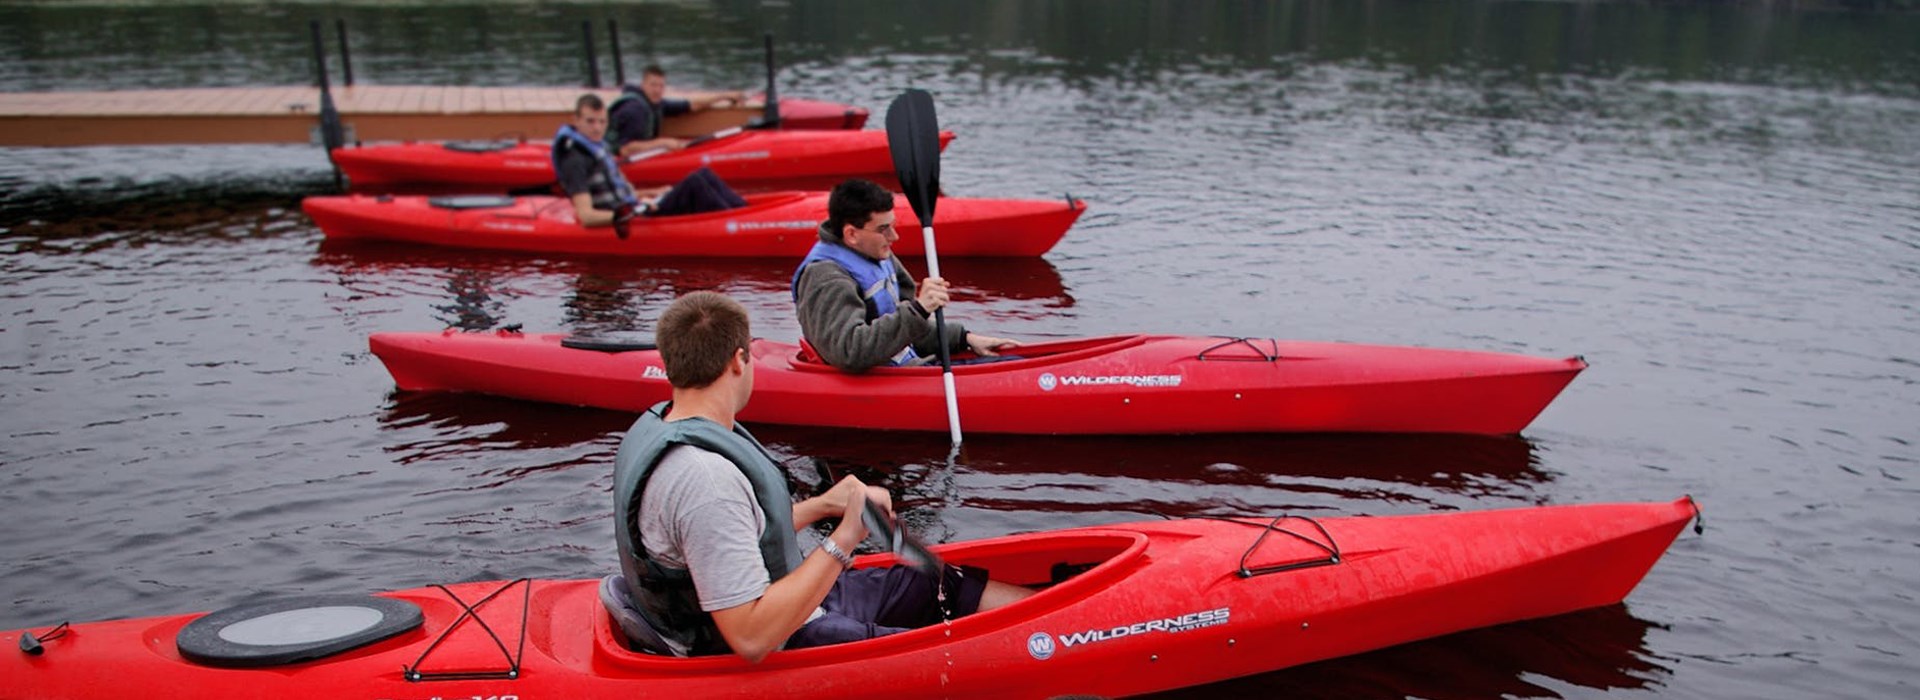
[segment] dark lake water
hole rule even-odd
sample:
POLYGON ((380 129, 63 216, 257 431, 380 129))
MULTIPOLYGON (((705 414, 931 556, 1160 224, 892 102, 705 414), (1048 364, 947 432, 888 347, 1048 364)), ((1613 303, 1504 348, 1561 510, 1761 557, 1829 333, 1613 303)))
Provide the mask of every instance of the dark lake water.
MULTIPOLYGON (((1920 669, 1920 386, 1920 15, 1768 8, 1776 3, 1167 2, 793 3, 648 4, 0 4, 0 89, 11 91, 300 83, 311 75, 307 19, 348 20, 358 80, 377 83, 566 84, 583 80, 579 21, 617 18, 629 68, 658 60, 685 86, 757 86, 762 31, 780 39, 783 92, 881 108, 908 85, 934 91, 942 125, 960 134, 941 164, 949 195, 1087 198, 1092 209, 1052 254, 1030 262, 942 261, 958 288, 954 315, 1013 338, 1130 332, 1256 335, 1585 356, 1593 365, 1520 437, 1320 436, 1072 439, 971 436, 965 458, 949 467, 944 437, 761 428, 803 488, 829 469, 889 485, 932 539, 951 540, 1171 514, 1387 514, 1558 503, 1699 498, 1708 530, 1683 536, 1623 606, 1506 626, 1181 692, 1187 697, 1914 697, 1920 669)), ((472 397, 398 394, 364 340, 369 332, 523 324, 528 330, 648 329, 668 300, 690 289, 722 289, 750 306, 759 336, 798 337, 785 285, 792 261, 628 261, 324 245, 297 202, 332 185, 315 147, 0 148, 0 629, 209 609, 268 593, 377 591, 468 578, 598 576, 613 569, 608 467, 630 415, 472 397)))

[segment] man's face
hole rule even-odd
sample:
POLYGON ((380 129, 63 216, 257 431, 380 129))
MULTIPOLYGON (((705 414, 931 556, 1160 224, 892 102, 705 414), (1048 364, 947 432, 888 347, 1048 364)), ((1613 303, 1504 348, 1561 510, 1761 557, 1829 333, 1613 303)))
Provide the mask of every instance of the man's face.
POLYGON ((591 140, 598 141, 603 140, 608 126, 608 118, 605 109, 594 110, 587 107, 576 110, 573 121, 574 129, 591 140))
POLYGON ((648 100, 657 104, 663 99, 667 85, 666 77, 659 75, 648 74, 643 76, 641 83, 641 90, 648 100))
POLYGON ((898 238, 898 233, 894 228, 895 216, 892 211, 873 213, 865 226, 856 227, 850 224, 844 226, 843 239, 846 246, 874 260, 886 260, 891 253, 891 246, 898 238))

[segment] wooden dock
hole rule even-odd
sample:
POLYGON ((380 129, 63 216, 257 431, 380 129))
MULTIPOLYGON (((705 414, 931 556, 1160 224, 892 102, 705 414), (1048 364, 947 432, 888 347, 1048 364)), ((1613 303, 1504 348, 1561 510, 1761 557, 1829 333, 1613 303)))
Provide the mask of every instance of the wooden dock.
MULTIPOLYGON (((0 146, 75 146, 159 144, 318 143, 321 97, 318 87, 237 87, 217 88, 83 92, 0 93, 0 146)), ((356 86, 333 88, 332 97, 351 141, 525 138, 543 141, 567 120, 577 97, 591 91, 610 101, 618 90, 564 87, 356 86)), ((713 109, 667 119, 664 134, 691 137, 746 123, 761 111, 746 107, 713 109)))

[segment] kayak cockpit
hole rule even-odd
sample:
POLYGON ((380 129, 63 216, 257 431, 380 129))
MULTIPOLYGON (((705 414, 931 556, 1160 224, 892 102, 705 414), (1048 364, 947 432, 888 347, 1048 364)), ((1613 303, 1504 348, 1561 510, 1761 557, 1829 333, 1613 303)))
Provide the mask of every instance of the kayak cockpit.
MULTIPOLYGON (((1072 604, 1105 589, 1141 565, 1150 539, 1146 533, 1121 530, 1089 530, 1064 533, 1040 533, 932 547, 947 563, 977 566, 988 570, 993 579, 1039 589, 1036 594, 1015 604, 954 619, 949 625, 938 625, 866 641, 773 653, 756 666, 733 654, 686 658, 655 655, 633 650, 606 609, 598 610, 592 628, 594 661, 646 674, 673 673, 705 674, 742 672, 760 668, 783 668, 846 663, 944 643, 961 641, 1011 627, 1072 604)), ((897 562, 892 553, 860 556, 855 565, 860 568, 889 566, 897 562)))
MULTIPOLYGON (((1149 338, 1146 334, 1067 339, 1022 345, 1004 358, 982 358, 966 352, 953 356, 953 372, 957 375, 1013 371, 1075 361, 1117 352, 1143 344, 1149 338)), ((806 372, 841 373, 839 369, 825 362, 803 341, 791 360, 793 369, 806 372)), ((929 364, 900 367, 874 367, 862 373, 879 376, 909 376, 938 375, 942 371, 937 362, 929 364)))

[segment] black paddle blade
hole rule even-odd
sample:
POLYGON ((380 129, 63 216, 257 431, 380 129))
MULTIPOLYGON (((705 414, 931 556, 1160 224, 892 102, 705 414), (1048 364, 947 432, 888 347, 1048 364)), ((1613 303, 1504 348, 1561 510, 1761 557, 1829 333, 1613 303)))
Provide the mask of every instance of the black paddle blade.
POLYGON ((886 115, 886 128, 889 147, 897 176, 915 214, 924 225, 932 225, 939 186, 939 163, 940 155, 939 132, 931 95, 922 89, 908 89, 892 102, 886 115))

